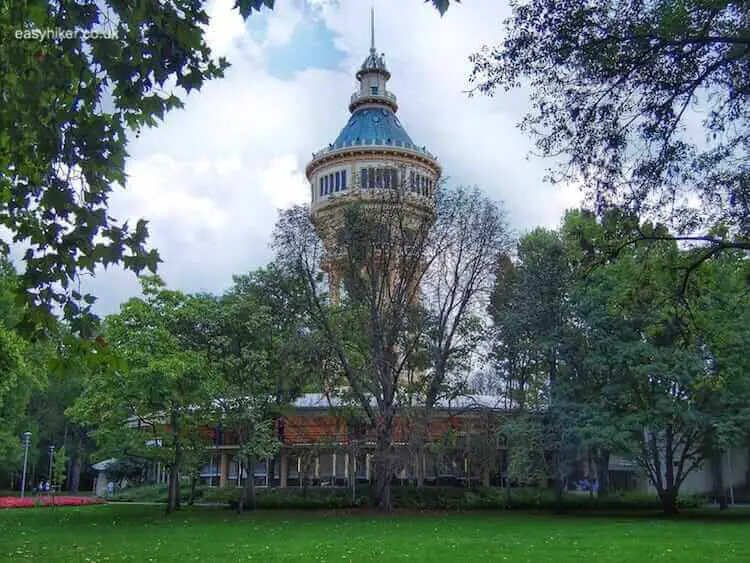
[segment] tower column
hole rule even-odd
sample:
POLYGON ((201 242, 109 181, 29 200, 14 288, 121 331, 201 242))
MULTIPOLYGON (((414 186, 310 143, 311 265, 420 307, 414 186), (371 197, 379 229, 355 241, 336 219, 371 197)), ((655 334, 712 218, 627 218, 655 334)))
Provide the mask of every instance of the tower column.
POLYGON ((341 277, 340 273, 336 267, 331 266, 328 273, 329 277, 329 288, 330 298, 332 303, 338 305, 340 302, 340 293, 341 277))

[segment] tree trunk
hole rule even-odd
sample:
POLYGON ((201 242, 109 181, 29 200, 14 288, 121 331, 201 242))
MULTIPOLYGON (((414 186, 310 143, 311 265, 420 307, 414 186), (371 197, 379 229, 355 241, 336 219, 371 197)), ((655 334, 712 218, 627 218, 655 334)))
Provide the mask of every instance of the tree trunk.
POLYGON ((82 461, 82 451, 83 447, 80 443, 74 447, 72 453, 70 461, 70 467, 68 475, 68 480, 67 487, 70 494, 77 494, 80 486, 80 477, 82 461))
POLYGON ((378 510, 389 513, 392 509, 391 489, 392 471, 392 458, 393 418, 392 412, 386 412, 383 416, 376 428, 376 450, 375 454, 376 470, 375 497, 375 506, 378 510))
MULTIPOLYGON (((242 513, 245 508, 248 507, 253 511, 255 508, 255 483, 254 479, 255 461, 254 456, 249 456, 245 459, 246 467, 246 478, 242 488, 237 508, 237 513, 242 513)), ((241 471, 237 478, 241 478, 241 471)))
POLYGON ((424 443, 420 442, 417 447, 417 451, 416 470, 416 484, 417 488, 424 488, 425 482, 425 467, 424 458, 425 454, 424 447, 424 443))
POLYGON ((195 474, 191 474, 191 484, 189 496, 188 505, 190 506, 194 505, 197 482, 197 478, 195 474))
POLYGON ((555 490, 555 512, 563 512, 564 510, 563 498, 564 486, 564 482, 562 478, 558 476, 555 480, 554 484, 555 490))
POLYGON ((277 458, 273 457, 268 460, 267 465, 267 484, 269 488, 274 487, 274 478, 276 467, 276 459, 277 458))
POLYGON ((178 413, 176 407, 172 407, 171 420, 172 435, 175 449, 173 463, 170 469, 168 491, 167 514, 171 514, 180 508, 180 471, 182 464, 182 459, 183 455, 180 437, 180 430, 178 413))
POLYGON ((599 449, 596 462, 597 470, 598 496, 603 498, 608 496, 610 487, 609 480, 609 470, 610 452, 604 449, 599 449))
POLYGON ((668 516, 674 515, 678 513, 678 491, 675 487, 665 489, 659 493, 659 495, 662 505, 663 513, 668 516))
POLYGON ((422 417, 418 424, 417 430, 418 436, 416 450, 417 459, 416 466, 416 474, 417 488, 424 488, 425 484, 426 471, 425 462, 425 445, 428 438, 430 409, 426 408, 422 417))
POLYGON ((179 473, 176 466, 171 466, 169 474, 168 489, 167 512, 168 515, 174 513, 178 507, 178 500, 180 491, 179 482, 179 473))
POLYGON ((728 500, 723 477, 722 456, 722 452, 715 452, 711 459, 711 472, 713 484, 713 495, 721 510, 726 510, 728 507, 728 500))
POLYGON ((502 460, 500 464, 500 472, 501 486, 503 486, 505 490, 505 497, 506 509, 510 506, 511 499, 510 470, 509 445, 506 444, 506 448, 502 451, 502 460))

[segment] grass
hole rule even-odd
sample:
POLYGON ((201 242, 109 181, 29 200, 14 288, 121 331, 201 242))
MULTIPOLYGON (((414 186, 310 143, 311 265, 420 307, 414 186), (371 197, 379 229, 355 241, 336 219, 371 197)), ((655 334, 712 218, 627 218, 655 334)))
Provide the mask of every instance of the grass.
POLYGON ((200 508, 187 509, 167 518, 159 506, 111 505, 94 507, 14 510, 0 511, 0 559, 50 562, 181 561, 363 561, 549 561, 560 562, 599 561, 626 562, 749 561, 750 512, 730 511, 727 518, 709 519, 683 517, 671 520, 649 517, 555 516, 514 512, 495 513, 403 514, 387 517, 370 513, 296 512, 262 512, 239 516, 227 510, 200 508))

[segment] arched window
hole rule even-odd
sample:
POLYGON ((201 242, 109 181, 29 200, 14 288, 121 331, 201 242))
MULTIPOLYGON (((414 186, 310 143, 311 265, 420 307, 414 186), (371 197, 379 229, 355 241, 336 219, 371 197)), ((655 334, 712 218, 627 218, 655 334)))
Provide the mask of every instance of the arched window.
POLYGON ((373 168, 368 168, 368 188, 370 189, 374 189, 375 187, 375 180, 376 176, 375 169, 373 168))
POLYGON ((340 191, 340 171, 336 171, 335 174, 335 191, 338 192, 340 191))
POLYGON ((341 191, 345 191, 347 187, 346 182, 347 175, 346 170, 342 170, 341 173, 341 191))
POLYGON ((322 176, 320 179, 320 186, 319 197, 322 197, 324 194, 324 179, 322 176))
POLYGON ((327 175, 323 177, 324 181, 324 195, 327 195, 329 192, 328 181, 328 177, 327 175))
POLYGON ((409 182, 409 188, 411 192, 415 191, 416 187, 416 180, 415 178, 416 176, 414 171, 410 171, 409 182))
POLYGON ((383 188, 383 174, 384 170, 381 168, 377 168, 376 171, 376 186, 378 189, 383 188))
POLYGON ((366 168, 362 168, 360 171, 360 188, 362 189, 366 189, 367 187, 367 176, 368 176, 366 168))

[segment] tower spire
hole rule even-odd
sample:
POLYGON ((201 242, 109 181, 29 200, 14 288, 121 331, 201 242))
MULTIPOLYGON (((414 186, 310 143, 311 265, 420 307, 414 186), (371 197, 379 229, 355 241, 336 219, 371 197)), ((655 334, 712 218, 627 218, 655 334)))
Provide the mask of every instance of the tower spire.
POLYGON ((374 7, 371 7, 371 42, 370 51, 371 55, 376 53, 375 44, 375 37, 374 14, 374 7))

